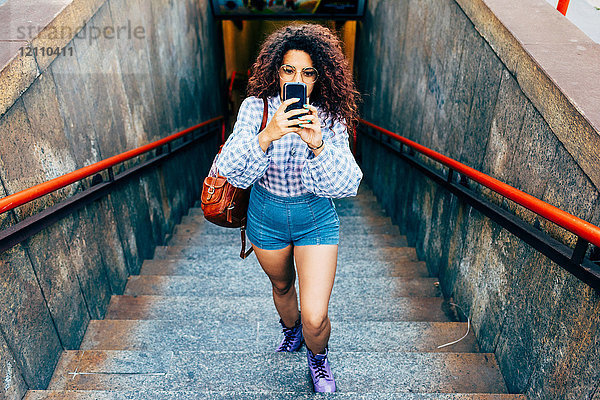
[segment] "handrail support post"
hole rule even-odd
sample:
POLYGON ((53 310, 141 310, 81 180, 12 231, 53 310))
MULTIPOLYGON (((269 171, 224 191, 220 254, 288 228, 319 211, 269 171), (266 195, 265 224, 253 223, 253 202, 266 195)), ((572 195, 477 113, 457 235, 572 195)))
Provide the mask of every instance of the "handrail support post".
POLYGON ((583 261, 589 246, 589 242, 586 240, 580 237, 578 237, 571 259, 575 264, 580 265, 583 261))
POLYGON ((454 175, 454 170, 451 168, 450 167, 448 171, 447 182, 452 183, 454 175))
POLYGON ((108 177, 108 181, 110 182, 114 181, 114 172, 113 167, 108 167, 107 169, 108 177))

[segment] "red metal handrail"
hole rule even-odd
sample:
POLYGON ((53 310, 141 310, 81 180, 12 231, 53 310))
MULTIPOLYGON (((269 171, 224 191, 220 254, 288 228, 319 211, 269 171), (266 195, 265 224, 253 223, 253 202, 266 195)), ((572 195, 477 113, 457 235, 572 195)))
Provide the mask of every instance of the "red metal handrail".
POLYGON ((397 134, 361 119, 360 122, 386 135, 395 139, 434 160, 435 160, 464 175, 510 200, 515 202, 550 221, 575 234, 596 246, 600 246, 600 228, 592 224, 562 210, 513 187, 439 153, 397 134))
POLYGON ((233 86, 235 79, 236 75, 236 71, 233 71, 230 80, 230 82, 228 90, 228 99, 231 100, 232 96, 233 86))
POLYGON ((0 214, 4 213, 24 204, 76 182, 111 167, 159 147, 186 135, 202 127, 223 119, 223 115, 206 121, 151 143, 106 159, 37 185, 0 199, 0 214))
POLYGON ((571 0, 559 0, 557 6, 557 10, 562 14, 566 16, 566 15, 570 1, 571 0))

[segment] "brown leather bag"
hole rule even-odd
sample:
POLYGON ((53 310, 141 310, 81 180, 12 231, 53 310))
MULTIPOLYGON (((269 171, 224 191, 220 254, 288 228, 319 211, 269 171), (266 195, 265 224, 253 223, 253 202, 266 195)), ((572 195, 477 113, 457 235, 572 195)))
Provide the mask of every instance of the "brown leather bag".
MULTIPOLYGON (((201 207, 203 211, 205 219, 217 225, 230 228, 240 228, 242 245, 240 256, 243 259, 250 255, 253 249, 251 247, 246 253, 245 249, 246 245, 245 234, 248 204, 249 202, 250 188, 244 189, 234 187, 228 182, 226 178, 216 173, 216 176, 210 176, 209 172, 209 176, 204 179, 201 197, 201 207)), ((263 117, 259 132, 264 129, 266 125, 268 114, 268 107, 266 99, 263 99, 264 105, 263 117)), ((223 146, 222 144, 212 165, 211 172, 216 170, 215 165, 216 159, 220 153, 223 146)))

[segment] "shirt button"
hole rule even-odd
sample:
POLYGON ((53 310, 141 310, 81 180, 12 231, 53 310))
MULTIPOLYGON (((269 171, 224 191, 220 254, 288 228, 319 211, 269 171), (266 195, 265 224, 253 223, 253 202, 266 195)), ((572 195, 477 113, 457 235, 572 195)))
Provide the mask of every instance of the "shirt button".
POLYGON ((293 157, 296 153, 296 150, 293 146, 293 148, 291 148, 291 151, 290 153, 293 157))

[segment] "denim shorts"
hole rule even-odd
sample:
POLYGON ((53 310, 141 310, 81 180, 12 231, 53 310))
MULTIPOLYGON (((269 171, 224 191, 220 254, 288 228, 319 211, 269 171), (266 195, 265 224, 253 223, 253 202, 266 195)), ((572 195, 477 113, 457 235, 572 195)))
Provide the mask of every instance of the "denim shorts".
POLYGON ((291 244, 296 246, 311 245, 333 245, 339 243, 339 219, 332 200, 311 194, 292 197, 285 197, 277 196, 256 184, 252 188, 249 203, 247 221, 247 232, 248 238, 252 244, 261 249, 270 250, 282 249, 291 244))

